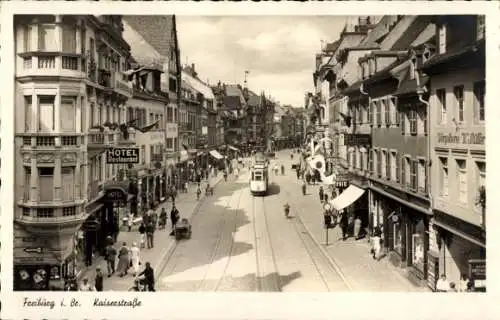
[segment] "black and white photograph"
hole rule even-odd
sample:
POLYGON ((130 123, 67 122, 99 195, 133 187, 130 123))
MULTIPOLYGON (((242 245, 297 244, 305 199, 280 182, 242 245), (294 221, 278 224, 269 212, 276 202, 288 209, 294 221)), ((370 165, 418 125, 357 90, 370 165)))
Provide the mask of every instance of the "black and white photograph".
POLYGON ((26 299, 40 298, 32 306, 51 306, 50 296, 64 290, 69 298, 85 292, 93 297, 86 307, 110 305, 111 294, 146 301, 165 294, 193 293, 368 294, 364 300, 378 293, 417 293, 434 296, 486 296, 490 288, 487 275, 486 118, 493 100, 486 95, 487 19, 485 12, 453 14, 362 14, 360 10, 347 14, 213 13, 206 15, 201 11, 149 14, 105 10, 61 14, 55 13, 15 13, 2 33, 12 32, 12 51, 6 54, 2 43, 2 63, 12 63, 13 101, 1 105, 11 107, 12 119, 2 119, 2 130, 13 127, 13 133, 2 132, 2 191, 12 187, 12 207, 2 204, 2 233, 12 223, 12 269, 3 262, 2 279, 8 267, 14 293, 20 293, 19 308, 30 306, 26 299), (5 168, 6 150, 12 150, 12 164, 5 168), (11 222, 5 219, 6 212, 12 212, 11 222), (14 143, 6 149, 5 139, 14 143))

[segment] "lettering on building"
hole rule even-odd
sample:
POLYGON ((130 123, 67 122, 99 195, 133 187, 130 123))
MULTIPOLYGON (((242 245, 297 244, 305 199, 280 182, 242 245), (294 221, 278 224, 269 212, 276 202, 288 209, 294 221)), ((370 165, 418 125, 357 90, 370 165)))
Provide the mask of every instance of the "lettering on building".
POLYGON ((114 148, 107 150, 106 157, 107 164, 114 164, 135 163, 139 163, 139 148, 114 148))
POLYGON ((476 133, 466 132, 464 133, 456 134, 454 135, 450 133, 446 134, 438 133, 438 143, 447 144, 465 144, 480 145, 484 145, 485 141, 485 135, 481 133, 476 133))

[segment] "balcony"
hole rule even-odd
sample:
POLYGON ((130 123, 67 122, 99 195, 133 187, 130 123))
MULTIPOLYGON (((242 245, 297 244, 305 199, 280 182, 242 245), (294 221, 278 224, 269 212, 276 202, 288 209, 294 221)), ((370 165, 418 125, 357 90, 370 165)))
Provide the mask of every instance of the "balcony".
POLYGON ((92 130, 88 133, 87 138, 87 145, 89 149, 104 149, 114 144, 115 143, 114 134, 114 133, 105 132, 101 132, 97 129, 89 129, 92 130))
POLYGON ((81 78, 86 69, 86 65, 85 58, 78 54, 66 53, 30 52, 25 53, 21 53, 16 61, 17 77, 22 78, 22 77, 53 76, 59 76, 75 78, 81 78))
POLYGON ((97 74, 97 83, 102 86, 106 88, 112 89, 114 86, 111 75, 111 71, 110 70, 99 68, 97 74))

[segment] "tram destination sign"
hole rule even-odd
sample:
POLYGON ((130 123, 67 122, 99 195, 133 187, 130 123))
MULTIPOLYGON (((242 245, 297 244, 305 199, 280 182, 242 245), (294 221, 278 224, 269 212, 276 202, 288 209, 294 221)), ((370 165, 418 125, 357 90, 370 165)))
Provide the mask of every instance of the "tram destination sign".
POLYGON ((139 148, 113 148, 108 150, 107 151, 106 156, 106 160, 107 164, 128 164, 126 163, 134 164, 138 164, 140 159, 139 155, 140 153, 139 148))

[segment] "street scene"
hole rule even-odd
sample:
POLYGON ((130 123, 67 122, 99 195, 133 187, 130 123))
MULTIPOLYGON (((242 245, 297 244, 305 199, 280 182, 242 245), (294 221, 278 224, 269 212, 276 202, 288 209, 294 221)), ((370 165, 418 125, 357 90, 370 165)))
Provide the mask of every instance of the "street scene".
POLYGON ((300 292, 486 292, 485 17, 476 15, 416 16, 226 16, 18 15, 14 16, 15 67, 14 291, 300 292))

